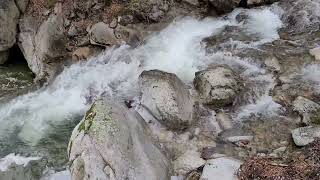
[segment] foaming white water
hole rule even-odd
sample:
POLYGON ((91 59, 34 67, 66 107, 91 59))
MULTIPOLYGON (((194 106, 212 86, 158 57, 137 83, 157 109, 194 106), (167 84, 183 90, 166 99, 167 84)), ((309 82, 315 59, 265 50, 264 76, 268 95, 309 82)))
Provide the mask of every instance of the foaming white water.
POLYGON ((318 64, 311 64, 313 65, 309 65, 303 68, 302 73, 302 79, 311 83, 316 89, 316 90, 320 92, 320 65, 318 64))
MULTIPOLYGON (((120 98, 131 98, 138 94, 137 80, 139 75, 143 70, 158 69, 176 74, 187 83, 191 83, 195 72, 204 68, 211 63, 227 64, 240 70, 241 74, 245 77, 251 78, 256 82, 265 81, 265 71, 255 64, 250 62, 250 60, 237 58, 227 53, 221 52, 207 55, 201 44, 202 39, 213 34, 219 34, 225 26, 230 25, 235 26, 235 14, 231 14, 226 18, 197 20, 192 18, 187 18, 174 22, 161 32, 153 35, 148 39, 145 44, 135 49, 132 49, 126 45, 108 50, 97 57, 93 58, 87 62, 73 65, 60 74, 54 82, 47 87, 32 93, 19 97, 8 103, 1 106, 0 109, 1 118, 0 137, 3 138, 18 130, 18 136, 25 142, 34 145, 46 134, 51 124, 63 122, 73 118, 74 116, 84 114, 84 112, 95 98, 106 95, 111 96, 116 96, 120 98)), ((271 12, 262 10, 240 10, 253 16, 246 25, 240 23, 236 25, 248 32, 259 34, 260 40, 277 38, 277 26, 272 26, 268 29, 258 27, 261 23, 262 16, 265 16, 266 21, 272 21, 276 18, 271 12), (255 17, 254 15, 260 15, 261 17, 255 17)))
POLYGON ((27 166, 30 161, 35 161, 41 159, 40 157, 24 157, 19 155, 15 155, 13 152, 12 154, 10 154, 1 159, 0 160, 0 171, 6 171, 11 167, 14 165, 20 165, 27 166))

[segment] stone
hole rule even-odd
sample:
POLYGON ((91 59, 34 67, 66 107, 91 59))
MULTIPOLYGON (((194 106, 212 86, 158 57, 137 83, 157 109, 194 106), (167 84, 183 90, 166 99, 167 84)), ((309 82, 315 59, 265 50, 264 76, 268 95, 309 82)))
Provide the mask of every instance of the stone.
POLYGON ((320 127, 306 126, 308 127, 302 127, 292 130, 292 136, 294 143, 298 146, 305 146, 311 143, 316 139, 314 138, 320 138, 320 127))
POLYGON ((236 174, 242 163, 241 161, 232 158, 226 157, 220 157, 222 158, 212 159, 207 161, 205 166, 204 167, 200 180, 215 180, 219 179, 224 180, 236 180, 238 179, 236 175, 236 174))
POLYGON ((232 143, 236 143, 241 141, 248 142, 252 141, 253 140, 253 136, 231 136, 233 137, 228 137, 227 140, 228 141, 232 143))
POLYGON ((38 79, 48 78, 48 76, 52 76, 55 72, 58 65, 59 65, 60 59, 67 56, 66 44, 67 40, 64 27, 64 19, 62 15, 56 14, 51 14, 47 20, 41 23, 41 25, 31 16, 24 16, 20 21, 19 25, 21 32, 19 35, 19 46, 31 70, 34 72, 38 79))
POLYGON ((70 171, 73 180, 81 180, 86 178, 105 180, 114 179, 125 179, 132 180, 136 179, 147 180, 166 180, 170 178, 171 170, 171 164, 167 157, 162 153, 154 139, 152 139, 149 128, 142 118, 134 111, 129 109, 123 104, 115 100, 109 99, 102 99, 95 102, 87 112, 84 118, 75 128, 70 139, 68 150, 70 165, 70 171))
POLYGON ((141 20, 149 22, 149 21, 154 22, 159 22, 166 14, 169 9, 170 2, 162 0, 134 0, 136 1, 131 1, 128 7, 129 7, 130 12, 131 11, 135 18, 141 20))
POLYGON ((107 46, 111 46, 119 44, 119 42, 117 38, 115 37, 113 29, 111 28, 106 24, 102 22, 100 22, 98 23, 93 25, 89 31, 90 40, 91 44, 98 45, 107 46))
POLYGON ((72 54, 72 59, 75 60, 83 60, 87 59, 91 56, 93 52, 92 51, 89 47, 79 47, 81 48, 77 48, 72 54))
POLYGON ((227 130, 233 128, 233 125, 231 117, 223 112, 218 112, 216 115, 216 119, 219 125, 222 129, 223 130, 227 130))
POLYGON ((218 13, 226 13, 230 12, 234 9, 238 7, 251 7, 263 5, 270 4, 275 2, 279 0, 208 0, 218 13))
POLYGON ((180 175, 185 175, 193 170, 194 170, 204 165, 206 161, 201 158, 199 152, 191 150, 189 150, 175 160, 173 161, 173 165, 175 174, 180 175))
POLYGON ((242 85, 240 81, 240 78, 233 70, 226 66, 222 65, 210 67, 209 68, 195 73, 194 84, 195 88, 199 94, 200 101, 207 105, 212 105, 215 107, 221 107, 232 104, 235 99, 238 95, 242 88, 242 85))
POLYGON ((68 35, 69 37, 73 37, 77 36, 78 32, 78 31, 74 25, 71 25, 68 31, 68 35))
POLYGON ((119 41, 125 42, 129 45, 133 47, 137 47, 142 41, 141 35, 137 30, 120 25, 118 25, 116 29, 115 28, 114 33, 116 37, 119 41))
POLYGON ((301 96, 298 96, 293 102, 293 111, 299 112, 298 113, 301 117, 302 115, 302 122, 308 124, 312 123, 319 124, 320 124, 320 105, 308 99, 301 96))
POLYGON ((315 47, 317 48, 310 49, 309 52, 312 56, 314 56, 316 60, 320 61, 320 47, 315 47))
POLYGON ((188 90, 182 81, 174 74, 161 71, 157 70, 151 70, 142 72, 139 78, 139 85, 142 96, 141 97, 141 104, 150 111, 157 120, 168 128, 175 130, 179 130, 184 129, 191 125, 193 121, 193 105, 194 103, 188 90))
POLYGON ((3 63, 7 60, 5 51, 7 51, 16 43, 17 25, 20 14, 18 7, 16 5, 14 0, 2 0, 0 4, 0 32, 0 48, 1 56, 0 54, 1 63, 3 63))
POLYGON ((275 72, 279 72, 281 71, 281 67, 278 60, 275 58, 268 58, 267 60, 266 58, 265 64, 270 71, 275 72))

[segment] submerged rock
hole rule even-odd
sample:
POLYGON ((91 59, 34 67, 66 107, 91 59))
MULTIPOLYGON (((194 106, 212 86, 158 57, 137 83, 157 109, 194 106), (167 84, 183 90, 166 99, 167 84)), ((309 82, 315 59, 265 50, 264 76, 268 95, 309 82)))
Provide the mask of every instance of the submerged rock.
POLYGON ((139 84, 142 95, 141 98, 141 104, 150 111, 157 120, 164 125, 170 129, 179 130, 183 129, 189 126, 193 121, 193 101, 190 94, 188 90, 184 84, 175 74, 168 73, 161 71, 157 70, 143 71, 139 78, 139 84))
POLYGON ((74 180, 91 179, 99 179, 103 180, 116 179, 126 179, 131 180, 135 179, 162 180, 167 180, 170 176, 170 163, 166 156, 164 155, 152 140, 148 128, 143 120, 137 113, 131 111, 123 105, 113 100, 100 100, 94 103, 84 118, 73 131, 68 147, 71 175, 74 180))
POLYGON ((216 107, 221 107, 232 104, 234 100, 238 95, 242 88, 240 81, 240 77, 231 69, 226 66, 215 66, 195 73, 194 85, 199 94, 200 99, 203 103, 208 105, 212 105, 216 107))
POLYGON ((292 136, 294 143, 298 146, 304 146, 313 142, 316 138, 320 138, 320 129, 319 127, 315 127, 310 126, 306 127, 303 127, 295 129, 292 132, 292 136))

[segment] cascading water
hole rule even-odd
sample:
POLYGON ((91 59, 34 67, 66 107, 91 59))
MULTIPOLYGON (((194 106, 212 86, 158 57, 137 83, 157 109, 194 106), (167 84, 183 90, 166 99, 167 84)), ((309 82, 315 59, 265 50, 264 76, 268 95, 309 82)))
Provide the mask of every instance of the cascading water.
MULTIPOLYGON (((42 152, 38 152, 41 148, 40 144, 51 133, 57 131, 59 125, 77 121, 89 107, 93 100, 102 96, 112 96, 124 99, 130 99, 138 95, 137 79, 140 73, 144 70, 157 69, 177 74, 186 84, 191 84, 196 71, 204 69, 208 64, 227 64, 238 72, 242 78, 254 85, 251 103, 245 104, 235 112, 234 120, 240 120, 252 114, 256 115, 277 113, 281 106, 275 103, 268 94, 273 87, 274 81, 272 76, 257 63, 250 59, 236 57, 229 52, 221 51, 207 54, 202 42, 203 38, 213 35, 219 35, 226 26, 234 26, 248 35, 256 36, 257 40, 246 44, 230 40, 230 44, 236 44, 235 48, 255 48, 264 43, 271 42, 279 37, 277 31, 282 24, 278 16, 268 8, 251 10, 237 10, 225 17, 213 19, 209 18, 202 20, 197 20, 193 18, 186 18, 177 20, 160 32, 149 37, 144 44, 137 48, 133 49, 125 45, 117 48, 112 48, 86 62, 79 63, 65 69, 50 85, 32 93, 18 97, 5 104, 0 104, 0 147, 0 155, 4 156, 10 153, 24 153, 28 155, 43 156, 42 152), (235 17, 242 12, 248 16, 247 22, 238 22, 235 17), (32 147, 38 147, 31 151, 32 147)), ((56 148, 47 144, 46 148, 56 148)))

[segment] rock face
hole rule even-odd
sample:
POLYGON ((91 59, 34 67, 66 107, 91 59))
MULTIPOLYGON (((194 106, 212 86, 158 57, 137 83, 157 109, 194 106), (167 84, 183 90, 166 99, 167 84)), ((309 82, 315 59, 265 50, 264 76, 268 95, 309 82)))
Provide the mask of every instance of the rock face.
POLYGON ((182 81, 174 74, 164 72, 157 70, 153 70, 149 71, 145 71, 140 75, 139 80, 139 84, 142 95, 141 98, 141 104, 149 110, 158 121, 170 129, 183 129, 187 127, 192 123, 193 119, 193 101, 190 94, 188 90, 182 81))
POLYGON ((163 0, 132 0, 130 3, 129 8, 133 13, 135 17, 139 19, 144 20, 155 22, 157 22, 166 14, 170 7, 171 1, 172 0, 167 1, 163 0))
POLYGON ((74 130, 71 137, 68 150, 71 164, 70 169, 73 180, 92 179, 99 179, 103 180, 116 179, 127 179, 131 180, 135 179, 166 180, 170 178, 170 164, 167 158, 158 148, 152 140, 148 129, 139 115, 127 109, 124 105, 112 100, 100 100, 93 104, 83 120, 78 125, 74 130))
POLYGON ((2 0, 0 4, 0 33, 0 64, 2 64, 6 61, 8 57, 7 54, 8 49, 12 47, 14 45, 16 41, 17 25, 20 14, 18 7, 16 5, 14 0, 2 0))
POLYGON ((62 16, 57 12, 56 14, 52 14, 48 19, 41 24, 39 29, 37 23, 33 18, 29 16, 24 17, 21 21, 20 24, 21 33, 19 35, 19 46, 25 57, 31 70, 36 74, 38 79, 46 78, 51 75, 55 73, 56 67, 57 62, 62 58, 66 56, 66 38, 64 26, 64 20, 62 16))
POLYGON ((295 129, 292 132, 292 137, 294 141, 294 143, 298 146, 303 146, 307 145, 311 143, 316 139, 314 138, 320 138, 320 129, 319 127, 315 127, 309 126, 307 127, 303 127, 295 129))
POLYGON ((242 88, 240 81, 240 77, 236 75, 234 71, 226 66, 214 66, 216 67, 211 67, 207 69, 196 73, 194 81, 194 85, 199 94, 199 98, 203 103, 208 105, 212 105, 216 107, 220 107, 231 104, 242 88))

